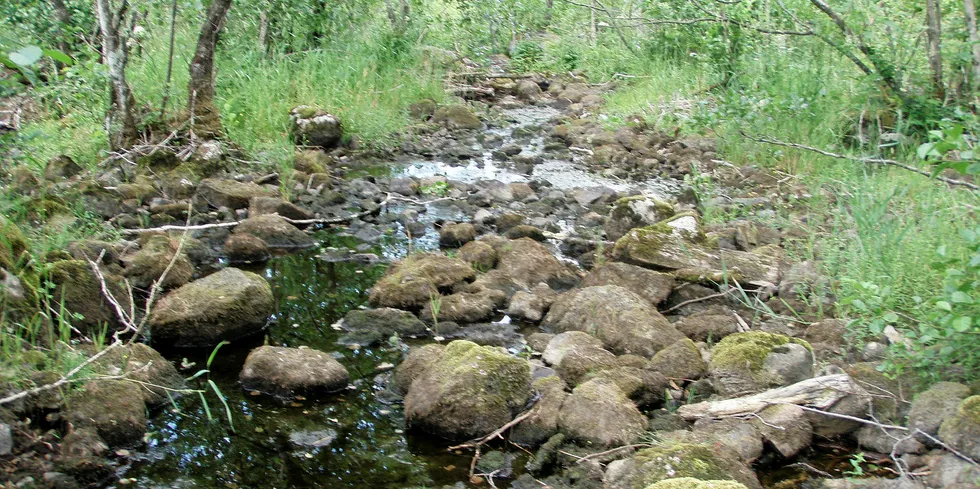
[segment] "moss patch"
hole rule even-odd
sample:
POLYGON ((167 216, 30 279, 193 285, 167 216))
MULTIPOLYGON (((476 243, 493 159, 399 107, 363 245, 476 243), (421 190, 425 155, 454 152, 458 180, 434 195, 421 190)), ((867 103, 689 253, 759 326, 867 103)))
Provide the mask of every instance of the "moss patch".
POLYGON ((740 369, 746 366, 752 371, 756 372, 763 367, 766 358, 775 347, 789 343, 797 343, 812 351, 811 346, 806 341, 782 335, 752 331, 753 332, 738 333, 727 336, 712 349, 711 369, 740 369))
POLYGON ((688 477, 663 480, 649 486, 645 489, 746 489, 746 486, 737 482, 726 480, 701 480, 688 477))

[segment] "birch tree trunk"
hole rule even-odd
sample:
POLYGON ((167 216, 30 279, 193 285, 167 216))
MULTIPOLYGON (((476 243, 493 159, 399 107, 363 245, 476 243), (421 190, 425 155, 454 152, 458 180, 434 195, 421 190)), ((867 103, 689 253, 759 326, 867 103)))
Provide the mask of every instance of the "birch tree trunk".
POLYGON ((259 28, 259 37, 258 42, 260 51, 264 57, 268 52, 267 42, 268 38, 269 20, 269 15, 268 10, 264 9, 260 11, 259 28))
POLYGON ((973 0, 963 0, 964 11, 969 40, 971 44, 972 58, 970 80, 971 98, 975 98, 980 90, 980 33, 978 30, 977 11, 973 0))
POLYGON ((190 64, 190 72, 188 108, 192 123, 191 128, 196 135, 206 137, 215 136, 221 134, 221 123, 218 110, 214 102, 215 89, 214 84, 214 55, 219 33, 223 25, 227 13, 233 0, 212 0, 206 14, 206 18, 202 26, 194 56, 190 64))
POLYGON ((942 57, 941 50, 941 9, 939 4, 939 0, 926 0, 926 29, 928 49, 928 60, 932 76, 933 89, 936 97, 940 100, 944 100, 945 95, 944 91, 942 57))
POLYGON ((111 149, 125 148, 137 142, 138 138, 135 114, 136 101, 126 79, 125 71, 128 58, 127 33, 123 30, 126 13, 128 9, 128 0, 124 0, 118 9, 113 9, 110 0, 95 0, 99 28, 101 33, 104 59, 108 67, 111 89, 110 105, 107 117, 107 130, 111 149))

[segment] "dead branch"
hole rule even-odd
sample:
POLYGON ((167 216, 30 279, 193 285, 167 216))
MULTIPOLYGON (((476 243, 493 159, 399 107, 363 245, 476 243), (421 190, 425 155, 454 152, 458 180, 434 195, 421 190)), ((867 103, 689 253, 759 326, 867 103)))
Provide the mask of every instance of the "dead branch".
POLYGON ((823 410, 829 408, 848 395, 868 396, 866 392, 846 374, 836 374, 808 379, 791 385, 748 396, 717 401, 708 401, 682 406, 678 409, 678 414, 686 420, 693 421, 703 418, 711 418, 741 416, 759 412, 769 406, 780 404, 794 404, 802 407, 823 410))
POLYGON ((563 451, 560 453, 573 457, 577 459, 575 463, 578 464, 593 459, 602 457, 616 453, 620 451, 636 449, 637 448, 648 448, 654 446, 649 444, 632 444, 630 445, 625 445, 600 452, 587 455, 583 457, 579 457, 563 451))
MULTIPOLYGON (((740 131, 741 135, 747 139, 761 143, 804 150, 820 154, 831 158, 854 161, 867 164, 889 166, 893 166, 928 177, 932 178, 932 174, 926 171, 900 162, 895 160, 872 157, 858 157, 835 153, 815 147, 763 137, 749 135, 744 132, 740 131)), ((980 186, 974 184, 969 182, 940 176, 936 175, 935 179, 954 186, 962 186, 974 190, 980 190, 980 186)))
POLYGON ((518 416, 509 422, 484 437, 461 444, 449 447, 447 450, 452 451, 471 448, 477 449, 483 445, 497 438, 503 439, 502 434, 509 429, 515 426, 535 413, 535 409, 529 409, 529 410, 518 416))
POLYGON ((118 346, 122 345, 122 340, 117 338, 114 342, 101 351, 90 357, 55 381, 51 383, 10 395, 0 399, 0 405, 2 405, 33 395, 49 390, 58 388, 72 382, 79 381, 72 378, 79 373, 79 372, 118 346))

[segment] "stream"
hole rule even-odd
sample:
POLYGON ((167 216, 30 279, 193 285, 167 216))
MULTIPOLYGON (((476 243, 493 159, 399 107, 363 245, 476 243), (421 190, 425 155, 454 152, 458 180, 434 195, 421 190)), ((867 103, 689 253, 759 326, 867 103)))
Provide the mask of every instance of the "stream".
MULTIPOLYGON (((384 272, 387 262, 405 256, 410 248, 404 233, 384 236, 367 244, 341 230, 320 230, 313 233, 320 246, 307 251, 276 257, 267 264, 249 269, 270 280, 278 308, 265 333, 227 345, 218 350, 208 375, 192 380, 189 386, 204 391, 203 398, 188 394, 152 414, 144 449, 132 455, 114 487, 176 488, 191 487, 253 488, 401 488, 415 486, 437 487, 467 481, 471 453, 447 453, 448 442, 421 434, 405 433, 402 407, 379 396, 386 371, 402 360, 406 344, 393 340, 373 349, 336 344, 342 333, 332 326, 350 310, 367 304, 368 291, 384 272), (264 343, 292 347, 304 346, 332 353, 350 372, 352 384, 348 391, 315 399, 297 399, 286 403, 269 396, 243 391, 237 378, 249 350, 264 343), (324 253, 348 253, 373 253, 383 259, 376 263, 323 259, 324 253), (209 379, 227 399, 227 412, 217 393, 208 386, 209 379)), ((575 156, 565 160, 545 160, 535 165, 530 175, 514 170, 509 164, 494 160, 492 149, 477 145, 482 156, 463 163, 435 159, 402 161, 376 170, 394 177, 409 176, 421 178, 440 176, 467 183, 493 179, 506 183, 540 180, 562 190, 580 187, 607 187, 622 192, 640 192, 667 198, 679 185, 670 181, 626 182, 598 176, 586 170, 575 156)), ((524 154, 541 154, 545 140, 537 126, 559 115, 557 109, 530 107, 503 112, 507 124, 486 130, 503 144, 520 143, 524 154)), ((412 240, 415 250, 438 249, 438 234, 431 224, 439 220, 464 220, 468 217, 450 201, 414 204, 425 208, 418 219, 427 224, 427 233, 412 240)), ((211 350, 163 350, 187 378, 206 367, 211 350)), ((783 468, 766 479, 769 484, 798 477, 800 470, 783 468)), ((524 471, 525 454, 514 462, 515 477, 524 471)), ((393 203, 386 211, 395 214, 413 204, 393 203)), ((506 487, 507 481, 497 479, 497 487, 506 487)), ((828 467, 815 460, 808 463, 828 467)), ((551 243, 558 254, 557 242, 551 243)))

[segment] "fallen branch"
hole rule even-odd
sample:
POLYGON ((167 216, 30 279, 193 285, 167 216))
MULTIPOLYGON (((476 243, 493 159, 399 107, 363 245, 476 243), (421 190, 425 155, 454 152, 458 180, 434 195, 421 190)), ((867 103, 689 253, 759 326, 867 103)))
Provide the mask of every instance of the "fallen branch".
MULTIPOLYGON (((503 433, 533 415, 536 411, 533 406, 523 413, 489 434, 481 438, 447 448, 447 451, 453 451, 470 448, 475 449, 475 452, 470 464, 469 471, 469 476, 471 479, 474 477, 476 465, 480 457, 483 445, 497 438, 503 439, 503 433)), ((537 397, 531 402, 536 403, 537 397)))
POLYGON ((682 406, 676 412, 687 421, 693 421, 703 418, 712 418, 742 416, 759 412, 767 407, 779 404, 794 404, 806 409, 811 408, 821 410, 829 408, 848 395, 868 396, 865 390, 855 383, 847 374, 837 374, 808 379, 791 385, 748 396, 718 401, 708 401, 682 406))
MULTIPOLYGON (((376 206, 363 211, 345 216, 330 218, 318 218, 298 220, 280 216, 285 221, 295 225, 303 225, 316 224, 325 225, 346 223, 354 219, 356 219, 379 212, 393 198, 389 195, 387 198, 376 206)), ((240 221, 228 222, 194 225, 167 225, 154 228, 128 229, 121 231, 126 235, 136 235, 154 232, 183 231, 195 231, 211 229, 236 227, 242 222, 240 221)))
POLYGON ((633 444, 622 446, 580 457, 573 454, 562 451, 559 452, 563 454, 577 459, 575 463, 577 464, 596 458, 598 458, 616 453, 625 450, 630 450, 638 448, 648 448, 654 446, 649 444, 633 444))
MULTIPOLYGON (((818 148, 801 144, 782 141, 764 137, 756 137, 748 135, 744 132, 740 131, 744 138, 761 143, 804 150, 817 153, 831 158, 847 160, 868 164, 890 166, 896 167, 931 178, 932 174, 929 172, 900 162, 895 160, 880 158, 868 157, 858 157, 835 153, 818 148)), ((951 185, 962 186, 976 191, 980 190, 980 186, 966 181, 949 178, 937 175, 935 179, 951 185)))

